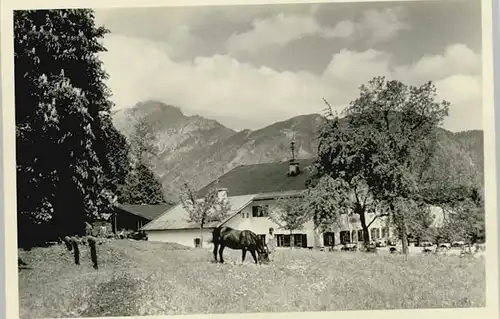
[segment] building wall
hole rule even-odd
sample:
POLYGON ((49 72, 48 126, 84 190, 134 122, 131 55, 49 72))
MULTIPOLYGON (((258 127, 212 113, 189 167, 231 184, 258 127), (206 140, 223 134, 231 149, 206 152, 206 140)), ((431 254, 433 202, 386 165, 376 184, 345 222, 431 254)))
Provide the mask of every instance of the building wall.
MULTIPOLYGON (((200 229, 183 229, 181 230, 168 230, 146 231, 148 237, 148 241, 163 242, 168 242, 177 243, 185 246, 195 248, 195 239, 200 237, 200 229)), ((205 229, 203 232, 203 247, 206 248, 213 247, 213 244, 211 243, 212 237, 212 229, 205 229)))
MULTIPOLYGON (((275 235, 289 235, 291 231, 280 229, 279 225, 275 223, 267 217, 256 217, 252 216, 252 206, 267 205, 269 206, 269 211, 276 209, 276 200, 261 200, 259 201, 255 201, 246 207, 238 214, 228 221, 225 225, 240 230, 250 230, 259 235, 264 235, 268 233, 270 227, 273 227, 275 235)), ((312 221, 308 221, 301 230, 294 230, 291 234, 305 234, 307 237, 307 247, 314 247, 314 230, 312 221)))
MULTIPOLYGON (((252 207, 259 205, 268 205, 270 211, 277 209, 276 204, 276 200, 259 200, 253 202, 246 207, 239 213, 224 224, 227 226, 241 230, 250 230, 259 235, 264 235, 268 233, 270 227, 273 227, 275 235, 289 235, 290 231, 282 229, 275 223, 266 217, 256 217, 252 216, 252 207)), ((146 231, 149 241, 169 242, 173 242, 190 247, 195 247, 194 240, 200 237, 200 233, 198 229, 188 229, 184 230, 174 230, 146 231)), ((338 245, 342 243, 341 236, 341 231, 349 231, 349 242, 355 242, 362 241, 358 234, 361 229, 361 225, 358 216, 348 217, 344 215, 336 226, 331 229, 328 233, 333 233, 334 244, 338 245)), ((319 232, 314 229, 312 221, 308 221, 301 230, 294 230, 291 234, 301 234, 306 235, 307 247, 320 247, 331 244, 324 241, 325 234, 319 232)), ((386 239, 390 237, 383 228, 386 228, 386 218, 378 218, 370 227, 370 240, 375 240, 379 238, 384 238, 386 239), (375 233, 372 233, 372 229, 376 229, 375 233)), ((213 247, 212 241, 212 229, 204 230, 203 237, 203 247, 208 248, 213 247)), ((375 215, 367 213, 366 222, 370 223, 375 215)))
MULTIPOLYGON (((254 217, 252 213, 252 207, 258 205, 267 205, 270 212, 277 209, 276 200, 256 200, 246 207, 238 214, 224 224, 233 228, 242 230, 246 229, 251 230, 259 235, 263 235, 268 233, 270 227, 274 227, 275 239, 280 235, 290 235, 290 231, 282 229, 278 225, 266 217, 254 217)), ((350 238, 350 242, 354 242, 363 241, 357 236, 362 227, 357 215, 354 219, 343 215, 338 226, 333 227, 329 232, 333 232, 334 240, 335 245, 341 244, 340 231, 349 231, 350 238)), ((292 234, 305 234, 307 239, 307 247, 321 246, 325 246, 324 238, 324 234, 319 232, 314 229, 313 221, 311 220, 304 224, 303 229, 293 231, 292 234)), ((377 218, 370 226, 370 239, 375 240, 382 237, 383 233, 385 238, 389 237, 382 228, 386 228, 386 218, 377 218), (373 234, 371 229, 376 229, 373 234)), ((373 214, 367 214, 365 222, 370 223, 375 215, 373 214)))

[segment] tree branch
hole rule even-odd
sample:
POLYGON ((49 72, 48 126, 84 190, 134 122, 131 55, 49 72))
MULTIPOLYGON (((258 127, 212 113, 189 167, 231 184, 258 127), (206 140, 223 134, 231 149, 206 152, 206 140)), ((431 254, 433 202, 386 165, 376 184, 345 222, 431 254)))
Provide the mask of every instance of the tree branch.
POLYGON ((334 116, 334 114, 331 106, 329 102, 323 97, 324 98, 322 98, 324 102, 327 106, 330 114, 328 115, 334 116))
POLYGON ((367 228, 369 228, 375 220, 376 220, 381 217, 386 217, 390 215, 386 213, 384 214, 376 215, 370 222, 367 226, 367 228))

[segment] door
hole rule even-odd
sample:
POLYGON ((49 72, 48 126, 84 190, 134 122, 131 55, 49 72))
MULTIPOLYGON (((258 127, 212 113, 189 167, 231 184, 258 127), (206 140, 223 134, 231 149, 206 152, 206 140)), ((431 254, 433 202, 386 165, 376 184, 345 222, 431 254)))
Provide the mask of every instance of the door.
POLYGON ((201 242, 200 238, 195 238, 194 241, 194 246, 195 248, 199 248, 201 246, 201 242))
POLYGON ((307 248, 308 247, 307 244, 307 236, 306 234, 302 234, 302 246, 303 248, 307 248))

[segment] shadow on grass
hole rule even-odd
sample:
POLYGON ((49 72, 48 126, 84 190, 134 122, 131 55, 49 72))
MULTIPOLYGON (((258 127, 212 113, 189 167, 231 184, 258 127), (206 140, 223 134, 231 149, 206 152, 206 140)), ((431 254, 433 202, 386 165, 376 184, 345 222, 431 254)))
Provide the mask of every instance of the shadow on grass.
POLYGON ((98 284, 96 288, 91 293, 88 302, 88 307, 79 314, 79 316, 84 317, 123 316, 133 316, 139 314, 139 307, 138 302, 140 298, 140 280, 133 278, 127 273, 122 273, 120 274, 113 274, 113 277, 108 281, 98 284))

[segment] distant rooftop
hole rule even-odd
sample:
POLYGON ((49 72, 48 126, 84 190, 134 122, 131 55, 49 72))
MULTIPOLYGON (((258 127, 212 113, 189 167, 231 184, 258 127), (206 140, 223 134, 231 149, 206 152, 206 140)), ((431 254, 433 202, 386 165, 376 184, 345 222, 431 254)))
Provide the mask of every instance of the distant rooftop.
POLYGON ((121 204, 117 204, 116 207, 121 210, 134 215, 144 218, 148 220, 154 220, 174 205, 161 204, 153 205, 137 205, 121 204))
POLYGON ((287 176, 288 170, 289 162, 280 162, 249 165, 243 165, 236 167, 227 173, 219 177, 217 185, 215 185, 216 181, 214 181, 200 190, 197 195, 202 198, 212 187, 223 188, 227 188, 228 196, 236 196, 267 193, 278 193, 282 192, 302 190, 306 189, 306 182, 310 175, 308 167, 313 164, 314 159, 303 159, 298 161, 300 166, 301 174, 294 176, 287 176))
MULTIPOLYGON (((181 203, 165 212, 151 222, 142 227, 141 230, 158 230, 189 229, 194 229, 199 228, 199 225, 190 221, 189 218, 189 214, 184 208, 181 203)), ((230 208, 227 219, 221 222, 223 223, 232 217, 252 201, 255 195, 248 195, 244 196, 236 196, 228 197, 230 208)), ((207 229, 215 227, 222 223, 218 222, 210 222, 203 227, 207 229)))

